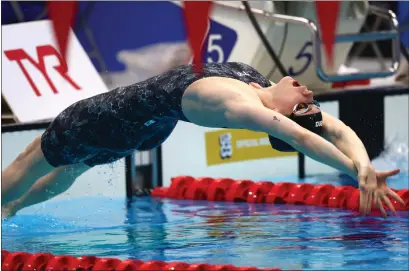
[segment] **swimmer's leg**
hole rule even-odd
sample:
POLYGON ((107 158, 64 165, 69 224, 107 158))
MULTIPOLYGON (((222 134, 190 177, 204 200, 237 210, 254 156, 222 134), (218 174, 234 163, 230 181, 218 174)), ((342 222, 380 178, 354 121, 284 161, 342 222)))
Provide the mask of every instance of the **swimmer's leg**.
POLYGON ((41 137, 37 137, 8 167, 2 171, 2 191, 1 204, 2 206, 21 197, 24 193, 30 189, 34 182, 55 169, 56 168, 52 166, 46 161, 41 148, 41 137))
POLYGON ((55 169, 50 173, 37 180, 31 188, 22 196, 16 200, 10 202, 2 208, 2 217, 8 217, 13 216, 17 212, 22 209, 26 207, 46 201, 64 192, 69 189, 76 179, 82 174, 90 168, 90 167, 84 164, 78 164, 74 165, 64 166, 55 169))

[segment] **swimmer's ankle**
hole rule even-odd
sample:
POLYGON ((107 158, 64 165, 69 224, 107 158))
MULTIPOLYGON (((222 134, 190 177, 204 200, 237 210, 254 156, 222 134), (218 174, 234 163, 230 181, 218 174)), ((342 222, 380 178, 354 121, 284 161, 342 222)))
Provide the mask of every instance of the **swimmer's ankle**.
POLYGON ((18 205, 13 202, 10 203, 5 206, 2 206, 1 209, 1 213, 2 219, 6 218, 5 219, 15 216, 16 214, 20 209, 16 208, 17 206, 18 205))

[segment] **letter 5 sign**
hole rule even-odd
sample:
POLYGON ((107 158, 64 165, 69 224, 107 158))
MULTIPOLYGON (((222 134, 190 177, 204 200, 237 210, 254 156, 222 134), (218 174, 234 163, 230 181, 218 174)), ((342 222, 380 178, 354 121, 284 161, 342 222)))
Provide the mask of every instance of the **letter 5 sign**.
POLYGON ((78 101, 107 91, 106 87, 90 60, 73 33, 70 34, 70 43, 67 56, 67 63, 58 52, 50 21, 38 21, 34 22, 6 25, 2 27, 2 89, 4 98, 20 122, 30 122, 53 118, 70 105, 78 101))
POLYGON ((204 44, 204 56, 203 61, 209 63, 215 62, 219 63, 223 63, 228 61, 231 53, 236 43, 237 39, 237 34, 234 30, 223 25, 215 21, 211 20, 210 29, 208 36, 204 44))

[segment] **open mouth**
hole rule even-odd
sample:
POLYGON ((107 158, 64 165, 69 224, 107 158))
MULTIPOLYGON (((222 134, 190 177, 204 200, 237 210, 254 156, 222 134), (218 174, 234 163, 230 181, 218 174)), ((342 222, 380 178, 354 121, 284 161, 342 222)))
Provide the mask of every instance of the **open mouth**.
POLYGON ((300 87, 301 86, 298 81, 294 80, 292 84, 294 87, 300 87))

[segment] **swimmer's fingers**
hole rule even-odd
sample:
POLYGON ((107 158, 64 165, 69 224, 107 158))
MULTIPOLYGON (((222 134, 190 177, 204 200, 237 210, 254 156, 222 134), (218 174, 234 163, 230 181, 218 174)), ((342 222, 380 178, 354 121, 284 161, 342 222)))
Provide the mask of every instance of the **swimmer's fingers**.
POLYGON ((372 191, 367 194, 369 194, 368 197, 365 213, 367 215, 371 212, 373 201, 373 193, 372 191))
POLYGON ((386 178, 394 176, 400 173, 400 169, 393 169, 395 170, 385 171, 378 172, 379 177, 386 178))
POLYGON ((396 215, 396 211, 394 207, 389 199, 386 195, 383 195, 382 198, 385 203, 393 214, 396 215))
POLYGON ((362 191, 361 189, 360 202, 360 211, 361 215, 366 215, 370 212, 372 203, 372 192, 365 190, 367 191, 362 191))
POLYGON ((365 213, 366 202, 368 197, 368 193, 362 189, 360 191, 360 200, 359 211, 361 215, 364 215, 365 213))
POLYGON ((360 192, 360 202, 359 211, 361 215, 365 215, 366 214, 366 210, 369 197, 369 193, 367 185, 367 181, 368 175, 369 170, 368 167, 360 167, 358 171, 358 177, 357 175, 360 192))
POLYGON ((403 206, 405 206, 405 204, 401 197, 395 192, 393 190, 389 189, 388 188, 387 195, 388 195, 394 199, 398 202, 403 206))
POLYGON ((379 197, 376 197, 376 200, 375 200, 377 204, 379 209, 381 212, 383 217, 386 218, 387 216, 386 212, 379 197))

